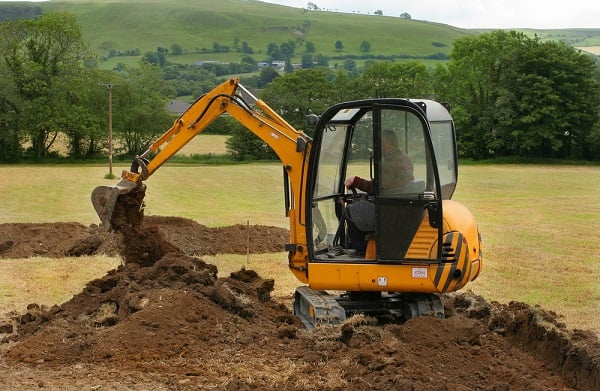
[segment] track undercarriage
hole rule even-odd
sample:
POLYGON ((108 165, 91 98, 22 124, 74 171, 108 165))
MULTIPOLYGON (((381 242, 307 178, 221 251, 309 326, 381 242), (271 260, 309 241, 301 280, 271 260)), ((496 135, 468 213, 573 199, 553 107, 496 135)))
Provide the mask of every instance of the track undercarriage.
POLYGON ((302 286, 296 289, 294 301, 294 312, 302 321, 307 328, 311 329, 318 326, 338 324, 354 314, 362 314, 378 318, 381 322, 400 323, 416 317, 432 316, 444 319, 444 308, 439 296, 435 294, 407 293, 361 292, 348 292, 336 295, 323 291, 316 291, 306 286, 302 286))

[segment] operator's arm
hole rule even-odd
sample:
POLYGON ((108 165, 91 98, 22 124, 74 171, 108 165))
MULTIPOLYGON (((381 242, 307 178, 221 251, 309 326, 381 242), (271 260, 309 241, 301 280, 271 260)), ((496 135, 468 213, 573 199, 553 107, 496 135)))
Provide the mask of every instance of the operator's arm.
POLYGON ((353 176, 346 179, 344 183, 347 188, 354 188, 370 194, 373 192, 373 184, 372 180, 368 180, 357 176, 353 176))

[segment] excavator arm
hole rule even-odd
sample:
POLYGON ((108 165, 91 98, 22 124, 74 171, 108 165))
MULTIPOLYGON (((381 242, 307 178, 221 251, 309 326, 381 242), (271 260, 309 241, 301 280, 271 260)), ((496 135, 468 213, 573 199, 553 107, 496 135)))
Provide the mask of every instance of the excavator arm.
POLYGON ((254 96, 240 84, 238 78, 231 78, 199 98, 178 118, 174 122, 173 126, 161 136, 143 153, 135 158, 130 170, 122 171, 122 180, 115 186, 99 186, 92 193, 92 203, 106 230, 133 228, 141 222, 143 200, 146 186, 143 182, 221 115, 226 113, 243 125, 269 145, 276 153, 283 165, 286 182, 286 213, 290 220, 290 268, 301 280, 305 280, 306 266, 308 255, 306 251, 306 237, 302 215, 303 200, 311 142, 311 138, 301 131, 295 129, 264 102, 254 96))

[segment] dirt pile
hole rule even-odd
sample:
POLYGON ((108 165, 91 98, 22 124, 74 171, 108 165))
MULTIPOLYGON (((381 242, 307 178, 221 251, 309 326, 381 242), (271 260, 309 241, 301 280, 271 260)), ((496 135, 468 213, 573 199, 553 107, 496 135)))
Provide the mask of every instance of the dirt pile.
MULTIPOLYGON (((83 291, 61 306, 46 308, 33 304, 22 314, 13 318, 14 328, 5 331, 4 358, 0 365, 0 381, 11 389, 206 389, 231 390, 271 389, 308 390, 376 389, 421 390, 595 390, 600 389, 600 344, 594 334, 568 330, 552 312, 518 303, 500 305, 469 294, 455 294, 444 297, 447 319, 432 318, 413 319, 401 325, 376 325, 376 320, 358 316, 339 326, 307 331, 287 307, 270 296, 274 281, 262 278, 250 270, 241 270, 225 278, 217 278, 217 268, 191 255, 194 241, 206 241, 195 246, 211 247, 212 240, 220 240, 217 231, 208 230, 212 238, 187 236, 196 223, 179 219, 156 218, 154 225, 149 218, 143 230, 128 240, 114 247, 124 254, 125 264, 102 278, 89 282, 83 291)), ((247 251, 247 226, 228 229, 229 248, 247 251)), ((265 226, 262 239, 265 243, 281 232, 265 226)), ((81 244, 99 233, 93 229, 74 241, 81 244)), ((198 251, 233 252, 222 242, 211 249, 198 251)), ((55 230, 54 237, 64 237, 55 230)))
MULTIPOLYGON (((36 256, 56 257, 92 255, 105 254, 111 256, 120 255, 124 250, 123 235, 118 233, 110 233, 95 225, 88 226, 73 222, 63 222, 59 223, 18 223, 0 224, 0 258, 24 258, 36 256)), ((199 224, 192 220, 178 217, 144 216, 145 226, 156 227, 167 240, 187 255, 194 256, 225 254, 267 253, 284 251, 283 247, 289 238, 289 232, 285 229, 275 227, 252 225, 247 226, 237 225, 226 227, 210 228, 199 224)))

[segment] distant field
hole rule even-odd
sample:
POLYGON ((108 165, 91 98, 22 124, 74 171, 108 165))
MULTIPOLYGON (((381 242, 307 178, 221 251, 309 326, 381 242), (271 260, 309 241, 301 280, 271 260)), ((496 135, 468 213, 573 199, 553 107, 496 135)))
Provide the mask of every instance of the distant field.
POLYGON ((186 145, 182 148, 178 154, 183 155, 206 154, 227 154, 227 149, 225 143, 228 136, 218 135, 200 134, 193 139, 186 145))
MULTIPOLYGON (((196 154, 213 154, 220 155, 228 153, 225 143, 228 136, 221 135, 199 134, 186 145, 182 148, 178 154, 188 156, 196 154)), ((62 156, 67 156, 68 153, 67 142, 64 136, 59 136, 53 147, 49 150, 58 152, 62 156)))
MULTIPOLYGON (((597 167, 571 166, 498 165, 472 166, 467 165, 460 168, 458 189, 454 198, 464 204, 474 213, 480 226, 484 243, 484 265, 481 277, 466 288, 491 300, 506 302, 514 300, 540 305, 563 315, 568 326, 596 330, 599 334, 598 314, 600 310, 600 254, 596 232, 600 232, 600 171, 597 167)), ((223 226, 246 223, 287 227, 282 192, 281 166, 277 163, 224 166, 197 166, 168 164, 148 180, 147 209, 148 214, 188 217, 208 226, 223 226)), ((103 179, 106 166, 0 166, 0 223, 29 222, 77 221, 88 224, 98 221, 90 202, 90 192, 96 185, 109 185, 116 182, 103 179)), ((262 274, 279 280, 278 293, 290 292, 297 283, 285 269, 285 254, 253 258, 252 262, 281 262, 281 268, 260 266, 262 274)), ((227 271, 243 266, 246 261, 244 256, 233 256, 219 269, 227 271)), ((13 261, 0 260, 0 274, 6 272, 6 267, 14 267, 13 261)), ((98 267, 108 267, 104 259, 98 267)))
POLYGON ((600 55, 600 46, 583 46, 579 47, 576 47, 579 49, 596 55, 600 55))

